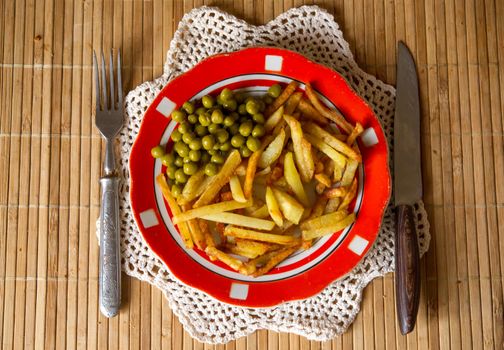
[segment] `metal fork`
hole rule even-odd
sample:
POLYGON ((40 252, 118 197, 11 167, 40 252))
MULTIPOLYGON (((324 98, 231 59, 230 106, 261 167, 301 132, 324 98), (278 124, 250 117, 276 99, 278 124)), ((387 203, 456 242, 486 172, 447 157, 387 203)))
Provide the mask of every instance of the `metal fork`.
POLYGON ((93 52, 93 63, 95 83, 96 109, 95 124, 106 143, 105 157, 103 165, 103 176, 100 180, 102 201, 100 211, 100 261, 99 290, 100 310, 107 317, 112 317, 118 314, 121 301, 121 287, 119 237, 119 212, 118 191, 119 179, 116 169, 114 150, 114 141, 123 124, 123 106, 120 51, 117 56, 117 102, 115 98, 113 54, 111 50, 109 65, 109 79, 110 91, 107 91, 107 82, 105 70, 105 60, 102 51, 101 56, 101 91, 100 87, 99 70, 95 52, 93 52))

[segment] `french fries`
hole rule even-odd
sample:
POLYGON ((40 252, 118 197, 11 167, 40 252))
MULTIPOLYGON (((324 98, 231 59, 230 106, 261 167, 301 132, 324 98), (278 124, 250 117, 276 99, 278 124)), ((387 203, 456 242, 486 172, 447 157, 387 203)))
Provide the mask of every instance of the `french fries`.
POLYGON ((187 204, 197 197, 200 186, 205 180, 207 178, 204 172, 203 168, 197 172, 189 178, 183 189, 181 198, 178 199, 178 203, 181 205, 187 204))
POLYGON ((173 223, 175 224, 196 218, 200 218, 207 215, 216 214, 243 208, 251 206, 253 202, 251 199, 245 202, 238 202, 234 200, 230 200, 232 201, 221 202, 185 211, 173 216, 173 223))
POLYGON ((309 134, 304 135, 308 141, 315 147, 321 151, 325 154, 335 162, 336 166, 343 167, 345 166, 347 158, 340 153, 335 150, 323 141, 320 139, 309 134))
POLYGON ((280 106, 266 121, 264 125, 265 131, 269 132, 274 129, 281 120, 284 113, 284 107, 280 106))
POLYGON ((243 215, 233 213, 225 212, 213 214, 202 216, 201 218, 206 220, 213 221, 221 223, 234 225, 238 225, 255 229, 268 231, 272 229, 276 225, 273 221, 255 218, 243 215))
POLYGON ((299 239, 293 236, 285 235, 280 235, 267 233, 245 229, 240 228, 235 226, 227 226, 225 232, 224 232, 226 236, 231 236, 236 238, 240 238, 252 240, 256 241, 274 243, 284 245, 288 245, 299 242, 299 239))
POLYGON ((254 277, 257 277, 263 275, 268 272, 277 265, 284 260, 293 253, 299 248, 299 245, 295 245, 297 246, 287 247, 272 254, 264 265, 253 273, 254 277))
POLYGON ((355 197, 357 192, 357 180, 355 177, 349 189, 338 208, 338 210, 346 209, 350 203, 355 197))
POLYGON ((314 163, 311 152, 311 145, 304 137, 300 122, 291 116, 285 115, 284 114, 284 118, 288 125, 291 130, 291 135, 293 142, 295 159, 298 166, 301 178, 305 183, 309 182, 313 176, 314 172, 314 163))
POLYGON ((311 103, 304 98, 302 98, 299 103, 297 107, 300 112, 306 117, 313 120, 314 121, 323 126, 327 125, 328 123, 327 119, 322 116, 311 104, 311 103))
POLYGON ((283 216, 288 220, 295 224, 298 224, 302 216, 304 211, 304 207, 292 197, 283 191, 276 188, 273 188, 272 190, 276 198, 283 216))
POLYGON ((244 185, 244 189, 243 192, 246 199, 251 198, 252 193, 253 183, 257 167, 258 162, 262 154, 262 150, 258 150, 251 155, 248 161, 244 185))
POLYGON ((320 139, 326 143, 337 151, 343 154, 347 157, 356 160, 360 163, 362 157, 349 146, 344 142, 340 141, 336 136, 328 132, 314 123, 310 122, 303 124, 303 126, 306 130, 306 132, 320 139))
POLYGON ((251 217, 263 219, 270 217, 269 210, 267 204, 264 204, 264 205, 257 209, 251 213, 250 214, 251 217))
POLYGON ((282 152, 286 135, 283 128, 275 138, 265 149, 260 156, 259 160, 257 164, 259 167, 263 169, 269 166, 278 159, 282 152))
POLYGON ((234 200, 238 202, 243 203, 247 202, 247 200, 242 189, 240 181, 238 177, 238 176, 235 175, 231 177, 229 182, 232 196, 234 200))
POLYGON ((268 186, 266 190, 266 202, 269 214, 275 223, 279 227, 283 226, 283 217, 279 207, 278 203, 272 190, 271 187, 268 186))
MULTIPOLYGON (((242 150, 218 151, 228 155, 216 175, 207 176, 203 166, 206 161, 198 165, 200 170, 190 176, 182 189, 180 181, 166 178, 163 173, 155 179, 173 214, 173 223, 177 225, 184 243, 188 249, 196 247, 206 252, 210 260, 219 261, 242 274, 256 277, 267 273, 298 249, 308 249, 318 237, 339 231, 356 221, 350 205, 358 194, 357 171, 362 159, 356 139, 365 128, 358 123, 354 126, 347 122, 339 112, 325 107, 309 83, 306 84, 306 94, 296 91, 298 84, 293 80, 265 110, 264 135, 260 137, 260 147, 254 139, 255 150, 249 157, 242 150), (175 198, 171 192, 171 188, 181 194, 175 198)), ((214 155, 208 150, 201 150, 206 157, 214 155)), ((254 148, 245 141, 245 147, 254 148)))
POLYGON ((213 180, 204 191, 199 198, 194 204, 193 207, 196 208, 203 206, 211 202, 215 197, 223 186, 228 183, 230 177, 234 172, 241 162, 241 158, 240 154, 238 150, 233 150, 229 155, 221 169, 218 174, 214 176, 213 180))
POLYGON ((358 122, 357 122, 355 127, 354 128, 346 141, 349 146, 352 146, 358 136, 363 132, 363 128, 361 124, 358 122))
POLYGON ((287 182, 299 200, 305 207, 309 206, 309 202, 299 174, 296 168, 294 161, 293 154, 289 152, 285 154, 284 163, 284 176, 287 182))
POLYGON ((309 240, 333 233, 341 230, 352 224, 355 220, 355 214, 351 213, 338 222, 334 223, 334 222, 329 226, 324 226, 324 227, 305 230, 302 231, 302 236, 303 240, 309 240))
POLYGON ((285 104, 285 109, 284 113, 290 115, 295 111, 304 93, 300 92, 294 92, 289 98, 285 104))
POLYGON ((294 93, 298 86, 298 83, 294 81, 291 81, 278 97, 274 100, 272 104, 266 108, 265 115, 268 116, 270 115, 286 102, 290 96, 294 93))
MULTIPOLYGON (((163 196, 168 203, 171 209, 173 215, 178 215, 182 213, 182 211, 178 204, 176 200, 173 196, 169 188, 164 174, 159 174, 156 178, 156 183, 160 186, 163 196)), ((191 235, 189 228, 186 223, 182 223, 178 225, 182 239, 183 239, 185 247, 188 249, 193 249, 194 244, 192 240, 191 235)))
POLYGON ((353 160, 349 160, 346 167, 341 179, 340 184, 342 186, 346 186, 350 185, 355 176, 359 163, 357 161, 353 160))
POLYGON ((337 110, 331 110, 322 105, 316 94, 311 86, 309 82, 305 84, 306 87, 305 91, 310 101, 317 111, 325 117, 330 120, 334 122, 340 127, 348 134, 350 134, 353 128, 352 127, 337 110))

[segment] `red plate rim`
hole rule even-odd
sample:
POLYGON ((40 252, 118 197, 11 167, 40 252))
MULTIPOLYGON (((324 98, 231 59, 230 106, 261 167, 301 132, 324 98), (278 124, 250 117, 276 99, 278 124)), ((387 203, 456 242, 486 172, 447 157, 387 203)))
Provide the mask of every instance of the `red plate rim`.
POLYGON ((390 173, 388 165, 388 144, 380 123, 369 106, 351 89, 344 78, 334 71, 290 50, 266 47, 256 47, 209 57, 168 83, 154 100, 146 112, 130 155, 130 202, 136 223, 145 241, 150 248, 182 283, 200 290, 223 302, 244 307, 271 307, 284 302, 308 298, 322 291, 327 285, 349 273, 369 251, 376 240, 384 213, 390 197, 390 173), (363 158, 363 178, 362 201, 356 221, 339 244, 326 256, 309 269, 291 277, 273 281, 246 281, 217 274, 204 267, 179 246, 166 227, 155 196, 154 173, 155 160, 150 156, 150 149, 159 143, 170 121, 170 110, 190 99, 205 88, 223 80, 250 74, 272 76, 293 79, 303 82, 310 81, 315 90, 325 97, 340 110, 352 124, 358 121, 364 126, 365 132, 359 143, 363 158))

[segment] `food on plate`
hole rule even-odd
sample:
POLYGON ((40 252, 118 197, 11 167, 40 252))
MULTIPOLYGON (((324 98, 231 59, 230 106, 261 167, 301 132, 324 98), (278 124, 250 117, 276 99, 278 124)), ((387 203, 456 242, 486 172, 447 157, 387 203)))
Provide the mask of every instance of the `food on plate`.
POLYGON ((283 88, 277 83, 269 87, 265 96, 250 96, 225 88, 216 95, 205 95, 200 99, 183 103, 180 108, 172 112, 171 117, 179 126, 172 132, 170 146, 156 145, 151 149, 151 155, 160 161, 163 167, 156 181, 171 211, 173 224, 177 225, 186 248, 203 250, 212 261, 219 261, 240 273, 256 277, 267 273, 297 250, 309 248, 318 237, 340 231, 355 222, 355 215, 351 209, 358 190, 357 170, 362 159, 356 140, 363 130, 362 124, 351 125, 338 110, 326 108, 308 82, 305 93, 299 89, 299 84, 293 81, 283 88))

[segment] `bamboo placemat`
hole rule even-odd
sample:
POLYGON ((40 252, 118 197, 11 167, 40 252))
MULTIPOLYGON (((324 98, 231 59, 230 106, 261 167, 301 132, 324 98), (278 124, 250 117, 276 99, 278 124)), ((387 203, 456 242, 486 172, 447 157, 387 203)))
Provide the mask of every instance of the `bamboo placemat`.
MULTIPOLYGON (((309 1, 230 0, 226 1, 112 1, 0 0, 0 343, 7 349, 135 348, 190 349, 215 348, 192 340, 174 317, 160 291, 147 284, 123 275, 124 305, 119 316, 108 321, 98 311, 98 247, 94 235, 99 206, 99 179, 102 154, 101 141, 92 121, 92 49, 122 48, 125 91, 160 75, 171 36, 184 13, 199 5, 215 5, 254 24, 263 24, 293 6, 313 3, 309 1)), ((421 93, 425 201, 433 237, 429 251, 422 260, 422 294, 416 330, 405 338, 399 334, 395 314, 393 274, 376 280, 365 289, 361 313, 347 333, 327 343, 311 342, 299 336, 262 331, 216 349, 394 349, 503 348, 504 192, 504 147, 503 132, 504 86, 504 1, 368 0, 329 0, 315 2, 333 13, 362 68, 389 83, 395 83, 395 41, 404 40, 413 51, 418 65, 421 93)))

